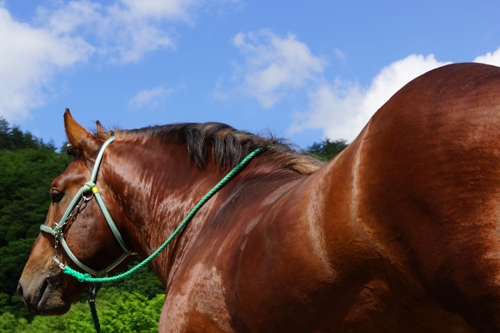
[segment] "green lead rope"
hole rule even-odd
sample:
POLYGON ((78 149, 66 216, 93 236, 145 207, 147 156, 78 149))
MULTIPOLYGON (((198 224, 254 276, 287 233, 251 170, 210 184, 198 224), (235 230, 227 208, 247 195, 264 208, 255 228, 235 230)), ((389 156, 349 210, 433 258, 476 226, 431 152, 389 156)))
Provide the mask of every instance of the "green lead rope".
POLYGON ((101 333, 101 330, 98 315, 96 309, 95 301, 91 302, 89 299, 89 303, 93 321, 94 323, 94 327, 97 333, 101 333))
POLYGON ((99 320, 97 312, 95 303, 96 293, 96 287, 97 286, 93 285, 89 288, 89 297, 88 301, 90 308, 93 321, 94 325, 94 327, 97 333, 101 333, 100 323, 99 320))
POLYGON ((263 148, 258 148, 252 152, 247 156, 236 166, 211 190, 207 193, 189 213, 164 243, 153 253, 148 257, 128 271, 118 275, 110 277, 93 277, 88 273, 82 273, 77 271, 66 265, 63 269, 63 273, 77 278, 79 282, 86 282, 95 283, 110 282, 120 280, 132 274, 139 269, 147 264, 159 254, 179 233, 192 219, 199 209, 216 193, 257 155, 265 149, 263 148))

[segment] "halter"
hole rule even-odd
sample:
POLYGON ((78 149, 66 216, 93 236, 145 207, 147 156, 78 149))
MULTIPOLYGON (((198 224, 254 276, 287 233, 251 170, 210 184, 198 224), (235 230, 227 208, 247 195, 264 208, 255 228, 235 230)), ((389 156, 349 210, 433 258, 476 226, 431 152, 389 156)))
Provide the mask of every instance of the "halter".
MULTIPOLYGON (((99 277, 106 276, 112 270, 128 257, 134 254, 127 246, 111 217, 99 193, 98 189, 95 185, 99 168, 103 158, 104 152, 108 145, 114 141, 115 137, 113 135, 104 142, 95 161, 90 181, 86 183, 82 187, 73 198, 59 222, 54 222, 55 227, 51 228, 45 225, 40 226, 41 231, 51 234, 55 237, 54 256, 52 257, 53 265, 55 264, 62 269, 66 266, 57 259, 57 249, 59 242, 67 254, 76 265, 89 274, 99 277), (79 211, 82 204, 91 200, 95 198, 111 230, 124 252, 118 259, 104 269, 98 271, 91 268, 81 262, 70 249, 64 237, 64 227, 75 218, 79 211)), ((49 277, 52 270, 52 265, 49 271, 49 277)))

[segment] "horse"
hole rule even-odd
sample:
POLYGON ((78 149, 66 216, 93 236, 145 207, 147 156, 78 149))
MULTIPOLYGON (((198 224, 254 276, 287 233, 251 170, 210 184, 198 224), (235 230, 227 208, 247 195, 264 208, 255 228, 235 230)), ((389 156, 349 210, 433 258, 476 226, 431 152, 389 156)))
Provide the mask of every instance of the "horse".
POLYGON ((61 264, 83 271, 75 260, 103 275, 132 260, 127 255, 121 264, 114 264, 125 252, 147 257, 165 241, 190 209, 233 167, 257 148, 262 150, 205 204, 179 234, 150 264, 167 292, 159 324, 159 332, 500 332, 500 93, 500 68, 488 65, 465 63, 448 65, 429 71, 407 84, 374 114, 357 138, 333 160, 325 164, 297 152, 281 139, 257 136, 219 123, 187 123, 108 132, 99 124, 93 133, 82 127, 66 109, 63 121, 74 159, 50 187, 51 203, 42 231, 35 242, 19 282, 18 293, 32 315, 60 315, 88 285, 62 273, 61 264), (95 184, 122 240, 114 235, 92 193, 85 195, 60 233, 45 232, 61 219, 101 158, 95 184), (54 235, 62 234, 72 255, 62 248, 54 235), (103 144, 113 136, 114 140, 99 157, 103 144))

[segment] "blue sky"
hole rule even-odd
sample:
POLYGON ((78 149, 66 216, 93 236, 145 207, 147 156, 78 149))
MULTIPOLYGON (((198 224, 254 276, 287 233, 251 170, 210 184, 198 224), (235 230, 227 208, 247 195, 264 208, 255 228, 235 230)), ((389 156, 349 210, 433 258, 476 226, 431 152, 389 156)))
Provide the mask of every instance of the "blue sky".
POLYGON ((5 0, 0 2, 0 116, 47 141, 52 139, 58 147, 65 139, 62 117, 65 107, 70 108, 74 117, 85 127, 93 128, 96 119, 106 126, 116 126, 126 129, 166 123, 217 121, 256 133, 266 129, 278 137, 285 137, 304 148, 325 138, 353 140, 374 112, 395 92, 411 79, 429 70, 449 63, 474 61, 500 65, 500 4, 496 1, 352 1, 314 0, 310 1, 170 0, 49 1, 5 0))

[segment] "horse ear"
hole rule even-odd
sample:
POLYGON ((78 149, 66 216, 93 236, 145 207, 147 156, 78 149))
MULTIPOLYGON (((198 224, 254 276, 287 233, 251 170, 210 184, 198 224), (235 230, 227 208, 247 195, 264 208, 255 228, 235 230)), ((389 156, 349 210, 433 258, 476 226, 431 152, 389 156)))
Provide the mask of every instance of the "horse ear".
POLYGON ((64 119, 65 129, 68 139, 72 146, 83 153, 87 157, 93 156, 98 151, 99 147, 98 140, 87 130, 74 120, 69 110, 70 109, 66 109, 64 115, 64 119))
POLYGON ((97 132, 98 133, 104 133, 105 131, 105 130, 101 123, 99 123, 101 122, 97 120, 96 122, 97 132))

